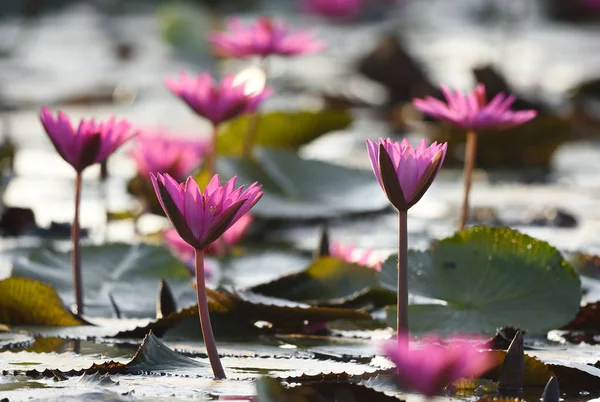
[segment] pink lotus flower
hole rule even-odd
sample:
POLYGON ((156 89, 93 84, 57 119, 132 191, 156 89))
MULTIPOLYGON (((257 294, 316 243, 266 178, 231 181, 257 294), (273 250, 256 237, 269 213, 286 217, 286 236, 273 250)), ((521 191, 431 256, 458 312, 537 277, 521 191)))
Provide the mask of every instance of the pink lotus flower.
POLYGON ((447 148, 447 143, 439 144, 435 141, 431 146, 427 147, 425 140, 421 141, 417 148, 413 149, 408 140, 405 139, 401 142, 394 142, 390 139, 384 140, 380 138, 378 142, 367 140, 368 152, 376 178, 392 204, 400 211, 406 211, 420 200, 435 178, 443 162, 447 148))
POLYGON ((142 177, 149 178, 150 173, 166 172, 171 176, 179 180, 183 179, 196 168, 201 164, 204 156, 208 151, 209 146, 208 142, 189 139, 177 138, 144 133, 137 138, 137 145, 130 153, 137 166, 138 174, 142 177))
POLYGON ((104 122, 96 123, 93 119, 87 120, 81 120, 76 130, 67 115, 59 111, 55 119, 49 108, 43 107, 40 113, 40 118, 45 130, 59 154, 67 162, 79 173, 92 164, 103 162, 121 145, 136 134, 131 129, 131 124, 125 120, 116 121, 112 117, 104 122))
POLYGON ((210 34, 209 41, 213 46, 214 52, 220 56, 240 58, 255 56, 266 57, 270 55, 293 56, 318 52, 324 48, 323 44, 314 40, 308 32, 290 32, 286 23, 282 22, 276 22, 269 18, 260 18, 253 25, 245 26, 236 18, 232 18, 227 21, 228 32, 214 32, 210 34))
POLYGON ((458 126, 468 130, 491 129, 501 130, 511 128, 522 124, 536 117, 537 112, 533 110, 519 111, 513 111, 509 108, 516 99, 515 95, 505 96, 502 92, 495 96, 490 102, 486 104, 486 91, 483 84, 478 84, 475 90, 465 96, 458 91, 453 91, 444 86, 441 87, 447 102, 447 104, 433 97, 427 97, 423 99, 413 99, 413 105, 422 112, 437 118, 448 121, 458 126))
POLYGON ((598 11, 600 11, 600 0, 579 0, 579 2, 591 8, 593 8, 597 10, 598 11))
POLYGON ((356 255, 356 249, 354 245, 345 246, 338 241, 332 241, 329 248, 329 253, 331 257, 338 258, 351 263, 355 263, 361 265, 373 268, 378 271, 381 271, 381 261, 379 261, 374 265, 372 264, 374 249, 369 249, 365 250, 362 254, 356 255))
POLYGON ((344 19, 345 18, 352 18, 358 16, 361 12, 367 0, 303 0, 302 5, 302 9, 307 12, 315 14, 319 14, 327 17, 344 19))
POLYGON ((152 183, 160 203, 166 215, 170 219, 181 238, 197 250, 202 250, 215 241, 255 205, 262 196, 261 186, 255 183, 250 186, 244 191, 244 186, 235 188, 236 176, 228 181, 225 186, 221 186, 218 175, 213 177, 203 193, 199 189, 197 184, 191 176, 186 182, 181 184, 167 174, 151 174, 152 183))
MULTIPOLYGON (((220 238, 207 247, 207 254, 221 256, 225 254, 227 250, 240 241, 247 229, 254 219, 249 213, 244 215, 228 229, 223 234, 220 238)), ((175 229, 171 228, 163 232, 163 238, 168 247, 172 249, 179 258, 184 261, 193 261, 195 249, 181 238, 175 229)))
POLYGON ((264 98, 270 94, 271 90, 267 88, 259 92, 248 92, 245 83, 235 84, 233 75, 226 75, 220 83, 216 83, 210 75, 205 73, 193 78, 182 72, 178 80, 171 78, 166 79, 165 83, 169 89, 187 103, 189 107, 199 115, 209 120, 215 126, 223 122, 234 118, 241 114, 255 111, 264 98))
MULTIPOLYGON (((408 388, 415 390, 429 397, 439 394, 448 385, 459 378, 478 376, 494 366, 495 362, 491 354, 479 351, 473 343, 483 343, 483 340, 466 336, 452 338, 445 341, 431 339, 423 341, 423 348, 416 350, 410 350, 399 345, 396 341, 386 343, 383 349, 386 356, 393 361, 397 368, 396 373, 401 383, 408 388)), ((400 344, 408 344, 409 338, 407 334, 400 334, 401 339, 400 344)))

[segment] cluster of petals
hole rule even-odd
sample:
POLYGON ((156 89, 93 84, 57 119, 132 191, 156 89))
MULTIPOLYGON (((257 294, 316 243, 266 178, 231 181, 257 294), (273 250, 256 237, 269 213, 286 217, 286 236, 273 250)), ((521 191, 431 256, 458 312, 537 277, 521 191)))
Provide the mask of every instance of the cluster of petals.
POLYGON ((178 79, 172 78, 166 78, 165 83, 170 90, 184 101, 194 111, 199 115, 209 120, 214 126, 234 118, 241 114, 255 111, 263 100, 272 92, 268 87, 258 91, 248 91, 245 82, 235 82, 234 76, 230 74, 224 76, 220 83, 216 82, 207 72, 196 77, 191 77, 183 72, 178 79))
POLYGON ((444 160, 447 148, 447 143, 439 144, 435 142, 428 147, 424 139, 414 149, 406 138, 399 142, 394 142, 389 138, 385 140, 381 138, 377 141, 367 140, 367 147, 373 170, 380 185, 394 206, 399 210, 407 210, 420 200, 435 178, 444 160))
MULTIPOLYGON (((244 215, 228 229, 223 234, 219 239, 215 241, 206 248, 206 253, 210 255, 221 256, 225 254, 229 249, 240 241, 254 219, 250 213, 244 215)), ((174 228, 163 231, 163 238, 166 245, 183 261, 188 261, 194 258, 195 249, 183 240, 174 228)))
POLYGON ((356 247, 351 244, 347 246, 338 241, 332 241, 329 247, 329 253, 331 257, 338 258, 351 263, 355 263, 361 265, 371 267, 378 271, 381 271, 381 261, 378 261, 373 265, 374 249, 367 249, 361 253, 357 253, 356 247))
POLYGON ((264 16, 246 27, 238 18, 232 18, 227 21, 227 31, 210 33, 209 41, 213 46, 214 52, 218 55, 224 57, 244 58, 254 56, 266 57, 270 55, 294 56, 319 52, 324 48, 322 43, 314 40, 311 34, 307 32, 291 32, 285 22, 278 22, 264 16))
POLYGON ((440 87, 446 99, 446 103, 432 97, 427 97, 423 99, 414 99, 413 104, 417 109, 429 115, 449 122, 468 130, 489 129, 503 130, 517 126, 534 119, 538 113, 534 110, 514 111, 509 108, 517 98, 513 95, 507 96, 503 93, 498 93, 488 104, 486 98, 486 90, 484 84, 478 84, 473 91, 465 95, 456 90, 452 90, 445 86, 440 87))
POLYGON ((361 13, 366 2, 366 0, 303 0, 302 5, 303 10, 310 13, 321 15, 328 17, 341 19, 346 18, 351 18, 355 17, 361 13))
POLYGON ((262 196, 261 187, 256 182, 244 190, 244 186, 236 188, 236 180, 235 176, 222 186, 217 175, 212 178, 205 190, 201 192, 193 177, 189 177, 185 183, 180 183, 167 174, 152 174, 151 178, 156 194, 165 213, 181 238, 195 249, 200 250, 205 249, 250 210, 262 196))
POLYGON ((401 345, 408 345, 408 335, 400 333, 401 342, 391 341, 385 344, 383 348, 384 353, 396 366, 396 375, 402 385, 430 397, 440 393, 445 387, 460 378, 477 377, 493 367, 495 363, 493 356, 489 353, 480 351, 481 348, 487 348, 482 339, 465 336, 460 336, 444 340, 431 338, 423 341, 420 348, 411 350, 401 345))
POLYGON ((149 178, 150 173, 155 173, 162 172, 167 173, 178 180, 182 180, 196 168, 200 165, 209 148, 209 143, 205 141, 172 137, 170 134, 161 132, 143 132, 136 139, 136 146, 130 151, 130 155, 134 161, 136 165, 138 173, 141 177, 149 178))
POLYGON ((136 134, 131 128, 131 124, 125 120, 116 121, 113 116, 104 122, 97 122, 93 119, 81 120, 76 129, 67 115, 59 111, 56 116, 47 108, 43 106, 40 113, 40 118, 45 130, 58 152, 77 172, 81 172, 90 165, 103 162, 121 145, 136 134))

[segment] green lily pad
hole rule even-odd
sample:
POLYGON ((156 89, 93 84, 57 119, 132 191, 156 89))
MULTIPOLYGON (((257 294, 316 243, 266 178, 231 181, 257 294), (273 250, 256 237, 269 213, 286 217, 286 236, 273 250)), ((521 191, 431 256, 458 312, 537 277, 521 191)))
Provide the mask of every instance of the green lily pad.
MULTIPOLYGON (((352 116, 345 110, 322 110, 320 111, 285 111, 267 112, 260 115, 255 136, 255 145, 265 147, 294 150, 329 132, 347 128, 352 122, 352 116)), ((237 118, 223 126, 219 133, 218 144, 218 152, 222 155, 242 155, 244 142, 250 121, 252 117, 246 115, 237 118)))
POLYGON ((219 158, 217 162, 217 170, 224 177, 238 176, 240 183, 249 184, 256 181, 262 184, 264 195, 252 210, 255 215, 265 218, 291 218, 304 219, 323 218, 382 210, 390 206, 372 172, 347 168, 322 162, 303 159, 293 152, 288 150, 259 148, 254 151, 254 159, 236 158, 219 158))
POLYGON ((76 326, 85 324, 66 309, 62 301, 55 290, 51 286, 38 281, 22 278, 8 278, 0 281, 0 323, 12 325, 39 325, 62 326, 76 326))
MULTIPOLYGON (((506 228, 475 227, 458 233, 452 237, 437 242, 427 251, 410 251, 408 258, 409 291, 413 294, 438 300, 437 304, 409 305, 409 323, 411 330, 419 332, 432 331, 445 332, 494 333, 497 328, 511 326, 525 330, 530 333, 540 334, 552 329, 561 327, 574 318, 579 310, 581 287, 579 276, 564 259, 558 250, 547 243, 506 228)), ((381 275, 382 285, 392 289, 397 289, 397 256, 392 256, 384 264, 381 275)), ((395 306, 388 311, 388 324, 395 326, 395 306)))
POLYGON ((253 287, 252 291, 260 294, 319 305, 342 305, 351 303, 359 299, 365 304, 372 304, 376 306, 382 306, 396 302, 396 295, 392 292, 379 286, 379 273, 374 269, 335 258, 329 257, 323 257, 317 259, 304 271, 286 276, 271 282, 253 287))
MULTIPOLYGON (((110 293, 116 301, 122 313, 127 316, 155 316, 156 297, 159 280, 166 279, 176 295, 184 291, 189 291, 189 270, 164 247, 142 244, 132 245, 122 244, 109 244, 105 245, 81 247, 85 305, 87 305, 86 316, 111 316, 113 312, 109 296, 110 293)), ((60 252, 47 249, 35 250, 26 258, 18 258, 13 262, 12 276, 35 279, 51 285, 56 289, 63 300, 68 304, 73 302, 73 289, 70 252, 60 252)))

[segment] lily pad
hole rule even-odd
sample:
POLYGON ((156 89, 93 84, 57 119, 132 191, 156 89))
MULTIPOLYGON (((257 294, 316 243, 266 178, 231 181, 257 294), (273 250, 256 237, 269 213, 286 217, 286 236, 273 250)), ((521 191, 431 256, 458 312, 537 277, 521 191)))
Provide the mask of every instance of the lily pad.
POLYGON ((0 281, 0 323, 15 325, 40 325, 63 326, 74 326, 83 325, 83 323, 67 310, 57 293, 51 286, 38 281, 22 278, 8 278, 0 281))
MULTIPOLYGON (((167 279, 171 287, 176 294, 187 290, 189 293, 189 272, 182 262, 178 261, 165 247, 143 244, 131 245, 114 243, 100 246, 90 246, 82 247, 82 264, 85 302, 87 307, 86 314, 90 316, 111 316, 113 311, 110 300, 109 293, 113 296, 125 316, 154 316, 156 307, 156 295, 159 279, 167 279)), ((13 262, 12 276, 16 277, 36 279, 51 285, 56 289, 63 300, 68 304, 73 302, 73 296, 70 252, 60 252, 47 249, 35 250, 26 258, 18 258, 13 262)))
POLYGON ((324 218, 359 213, 379 211, 389 207, 389 202, 381 190, 372 172, 347 168, 318 161, 303 159, 292 151, 277 149, 258 148, 254 152, 254 159, 236 158, 219 158, 217 162, 217 171, 225 177, 238 176, 240 183, 249 184, 257 181, 263 185, 264 195, 252 210, 255 215, 264 218, 290 218, 305 219, 324 218))
MULTIPOLYGON (((529 333, 541 334, 564 325, 576 316, 581 298, 581 285, 578 275, 564 259, 558 250, 547 243, 506 228, 475 227, 458 233, 452 237, 437 242, 427 251, 410 251, 408 257, 409 291, 413 294, 437 300, 438 304, 409 305, 409 323, 411 330, 419 332, 431 331, 448 332, 495 333, 497 328, 511 326, 525 330, 529 333)), ((392 256, 384 264, 381 275, 382 285, 395 290, 397 285, 397 256, 392 256)), ((395 326, 395 306, 388 311, 388 325, 395 326)))
MULTIPOLYGON (((345 110, 322 110, 320 111, 279 111, 262 113, 259 117, 255 138, 255 145, 266 147, 294 150, 329 132, 347 128, 352 122, 352 116, 345 110)), ((242 155, 244 142, 250 121, 252 117, 246 115, 237 118, 224 126, 220 131, 218 141, 218 153, 224 155, 242 155)))
POLYGON ((274 281, 254 287, 252 291, 260 294, 319 305, 333 305, 348 304, 360 298, 360 303, 382 306, 396 302, 396 294, 386 289, 381 289, 379 283, 379 273, 374 269, 335 258, 329 257, 317 258, 305 271, 283 277, 274 281))

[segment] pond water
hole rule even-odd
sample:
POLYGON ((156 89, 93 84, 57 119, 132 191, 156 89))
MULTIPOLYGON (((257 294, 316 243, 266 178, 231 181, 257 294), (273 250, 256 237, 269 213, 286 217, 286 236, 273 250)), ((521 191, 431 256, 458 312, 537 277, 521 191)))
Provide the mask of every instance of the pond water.
MULTIPOLYGON (((161 37, 161 24, 170 9, 186 13, 199 21, 194 34, 201 36, 218 22, 184 5, 144 6, 137 3, 122 6, 126 13, 115 16, 104 15, 95 5, 103 2, 76 3, 45 14, 25 30, 14 16, 0 21, 0 89, 2 134, 17 146, 13 175, 4 177, 4 205, 31 208, 40 227, 73 219, 72 188, 74 175, 70 167, 61 160, 46 137, 37 116, 41 105, 59 108, 74 117, 117 115, 143 127, 161 126, 188 136, 208 136, 208 127, 164 88, 163 79, 183 71, 209 71, 241 70, 242 63, 216 63, 202 48, 174 48, 161 37), (132 57, 124 61, 116 58, 116 45, 131 45, 132 57)), ((386 99, 382 87, 355 74, 356 60, 374 48, 382 34, 393 32, 401 36, 408 49, 421 63, 434 81, 465 89, 473 86, 471 67, 493 62, 520 93, 537 97, 557 110, 565 110, 567 89, 583 80, 598 77, 600 70, 600 26, 596 24, 576 25, 548 21, 537 2, 500 1, 490 19, 475 18, 490 3, 483 0, 433 0, 411 1, 381 18, 376 7, 374 17, 354 23, 331 24, 317 18, 295 15, 291 2, 272 0, 260 2, 256 10, 240 15, 249 19, 266 12, 290 19, 291 26, 312 29, 329 46, 323 54, 290 60, 275 59, 270 66, 271 84, 276 88, 308 88, 301 96, 280 93, 265 103, 266 110, 318 107, 322 102, 308 92, 355 93, 360 97, 382 105, 386 99)), ((600 179, 600 143, 588 139, 562 144, 552 159, 551 171, 543 182, 525 183, 522 172, 476 172, 470 200, 475 208, 491 208, 501 222, 566 251, 600 252, 600 179), (538 216, 550 216, 558 209, 573 217, 577 224, 564 227, 531 223, 538 216)), ((215 384, 205 372, 192 384, 186 377, 154 376, 151 385, 140 376, 119 375, 107 380, 73 377, 56 385, 52 379, 27 380, 0 376, 0 400, 6 393, 11 401, 34 397, 43 400, 62 400, 71 393, 76 400, 125 400, 133 388, 138 400, 216 400, 221 395, 253 395, 254 386, 250 379, 262 374, 294 371, 300 347, 288 340, 281 340, 275 345, 247 345, 252 349, 239 351, 240 344, 223 345, 222 353, 232 355, 223 362, 243 374, 238 381, 215 384), (294 350, 285 362, 266 359, 262 365, 239 356, 284 354, 286 345, 294 350), (103 391, 94 391, 99 381, 115 381, 103 391)), ((84 172, 81 225, 90 229, 89 242, 136 242, 134 227, 129 221, 106 222, 106 212, 136 208, 136 202, 126 191, 126 184, 136 173, 125 148, 109 160, 109 179, 101 184, 97 165, 84 172)), ((462 187, 461 171, 444 169, 425 196, 409 213, 409 247, 425 249, 431 241, 454 234, 462 187)), ((364 139, 399 135, 376 112, 354 109, 355 121, 349 129, 328 134, 300 150, 304 157, 370 170, 364 139)), ((364 248, 374 248, 381 259, 394 252, 397 244, 397 216, 389 211, 380 214, 330 220, 331 237, 364 248)), ((83 368, 113 358, 127 362, 136 348, 85 342, 75 350, 61 343, 60 355, 15 355, 11 360, 30 360, 41 368, 83 368), (50 359, 45 367, 42 358, 50 359)), ((309 221, 279 226, 268 233, 266 240, 287 240, 301 250, 310 251, 316 247, 322 222, 309 221)), ((10 261, 47 242, 32 236, 0 239, 0 278, 10 276, 10 261)), ((350 349, 357 358, 376 354, 367 341, 343 346, 326 340, 302 351, 334 355, 350 349)), ((139 223, 147 234, 169 225, 166 220, 150 216, 139 223)), ((202 344, 167 342, 168 346, 191 355, 204 349, 202 344)), ((597 361, 598 351, 586 349, 579 360, 585 364, 597 361)), ((234 283, 248 286, 262 282, 254 275, 247 275, 234 283)), ((564 351, 539 351, 540 357, 564 359, 564 351)), ((331 371, 343 371, 345 362, 337 361, 331 371)), ((419 141, 419 131, 405 133, 411 140, 419 141)), ((67 239, 54 242, 58 248, 69 248, 67 239)), ((1 357, 0 370, 5 369, 6 358, 1 357)), ((519 138, 514 138, 514 147, 519 148, 519 138)))

